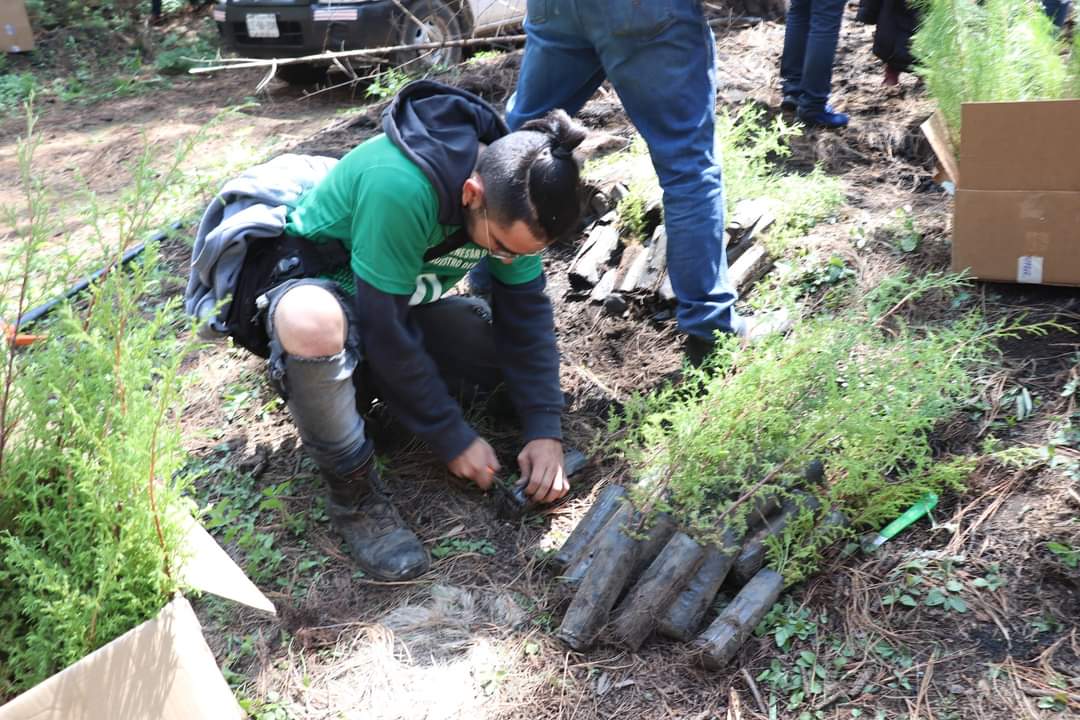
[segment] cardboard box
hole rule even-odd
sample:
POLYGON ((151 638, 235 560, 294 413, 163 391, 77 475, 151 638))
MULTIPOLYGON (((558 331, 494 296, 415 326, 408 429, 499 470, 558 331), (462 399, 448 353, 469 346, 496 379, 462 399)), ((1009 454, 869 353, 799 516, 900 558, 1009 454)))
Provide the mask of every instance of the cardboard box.
POLYGON ((939 116, 935 114, 922 128, 940 162, 943 176, 955 183, 956 197, 953 228, 952 267, 956 272, 966 269, 976 278, 998 281, 1058 285, 1080 285, 1080 146, 1074 136, 1080 125, 1080 100, 966 103, 961 107, 962 141, 958 155, 939 116))
MULTIPOLYGON (((188 720, 239 720, 245 716, 218 668, 189 602, 179 595, 152 618, 0 707, 0 720, 188 720)), ((185 542, 189 558, 180 575, 193 587, 273 613, 274 607, 200 525, 192 519, 185 542)))
POLYGON ((34 49, 33 35, 23 0, 0 0, 0 48, 7 52, 26 52, 34 49))

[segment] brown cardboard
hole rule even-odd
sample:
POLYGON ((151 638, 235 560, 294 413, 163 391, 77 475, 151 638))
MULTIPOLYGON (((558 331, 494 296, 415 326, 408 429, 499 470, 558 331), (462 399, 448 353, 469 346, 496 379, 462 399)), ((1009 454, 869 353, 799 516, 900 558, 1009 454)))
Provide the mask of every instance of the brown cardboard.
POLYGON ((989 191, 960 189, 956 192, 952 263, 954 271, 970 269, 977 278, 997 281, 1059 285, 1080 285, 1080 192, 1028 191, 989 191))
MULTIPOLYGON (((163 608, 159 614, 0 707, 0 720, 228 720, 244 717, 202 635, 201 628, 187 600, 179 596, 163 608)), ((191 517, 183 543, 186 560, 179 573, 191 587, 274 613, 274 607, 201 525, 191 517)))
POLYGON ((34 49, 33 35, 23 0, 0 0, 0 47, 6 52, 26 52, 34 49))
POLYGON ((179 595, 154 618, 133 629, 21 695, 0 709, 0 720, 195 720, 239 720, 245 716, 220 672, 202 634, 200 625, 188 601, 179 595))
POLYGON ((1080 147, 1076 135, 1080 122, 1080 99, 1043 101, 964 103, 961 109, 960 175, 958 187, 970 190, 1023 190, 1080 191, 1080 147))
POLYGON ((965 103, 961 109, 962 137, 958 156, 938 113, 921 126, 944 171, 956 184, 952 246, 952 269, 968 271, 974 278, 1009 282, 1080 286, 1080 144, 1075 141, 1076 128, 1080 128, 1080 100, 965 103))
POLYGON ((941 178, 935 178, 935 181, 947 180, 956 185, 959 178, 956 149, 941 112, 938 110, 919 127, 927 139, 939 163, 941 178))

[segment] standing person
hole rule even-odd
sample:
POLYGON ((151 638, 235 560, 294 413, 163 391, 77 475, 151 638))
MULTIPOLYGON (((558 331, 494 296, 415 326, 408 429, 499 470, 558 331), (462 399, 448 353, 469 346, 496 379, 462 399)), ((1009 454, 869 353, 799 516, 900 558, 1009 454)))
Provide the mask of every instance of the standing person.
POLYGON ((783 95, 781 107, 786 110, 794 110, 798 118, 808 126, 834 129, 846 127, 850 121, 848 115, 834 110, 828 103, 831 86, 832 69, 846 0, 790 0, 786 21, 785 36, 780 68, 783 95))
POLYGON ((507 107, 507 124, 515 129, 557 107, 576 115, 606 78, 614 88, 630 119, 645 140, 663 192, 664 219, 668 238, 668 271, 678 303, 676 315, 680 329, 688 334, 687 356, 697 363, 711 350, 716 332, 734 333, 750 339, 776 327, 778 316, 739 317, 733 307, 737 294, 728 279, 724 237, 724 197, 721 170, 714 146, 715 81, 715 46, 699 0, 670 0, 666 2, 607 2, 600 0, 529 0, 525 25, 527 40, 516 90, 507 107))
POLYGON ((404 88, 383 113, 383 133, 359 145, 340 160, 285 154, 228 184, 204 214, 196 241, 184 309, 206 323, 202 334, 231 335, 236 343, 268 359, 269 374, 329 488, 328 515, 360 567, 377 579, 404 581, 426 571, 429 561, 425 548, 384 494, 362 414, 368 404, 357 399, 377 395, 404 426, 428 444, 454 474, 488 490, 500 465, 491 446, 467 423, 453 393, 505 383, 523 426, 523 447, 517 458, 527 495, 539 502, 552 502, 567 493, 561 438, 562 395, 552 313, 539 252, 577 225, 580 212, 579 168, 571 152, 586 134, 563 113, 553 113, 510 133, 496 111, 473 94, 430 81, 418 81, 404 88), (444 294, 481 261, 493 277, 492 302, 444 294))
POLYGON ((900 73, 909 71, 914 62, 911 52, 911 39, 918 27, 919 15, 917 8, 906 0, 861 0, 856 20, 863 23, 876 25, 872 50, 874 54, 885 63, 884 86, 894 86, 898 84, 900 73))

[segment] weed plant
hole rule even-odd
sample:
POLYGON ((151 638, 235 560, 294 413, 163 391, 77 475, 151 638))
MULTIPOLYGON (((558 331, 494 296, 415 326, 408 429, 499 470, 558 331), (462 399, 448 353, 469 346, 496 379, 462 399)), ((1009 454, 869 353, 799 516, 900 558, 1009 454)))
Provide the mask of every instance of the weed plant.
POLYGON ((770 562, 792 583, 814 571, 822 548, 836 540, 837 533, 815 533, 816 523, 832 510, 841 510, 856 528, 880 528, 926 492, 962 488, 974 463, 966 457, 939 457, 935 452, 934 431, 956 414, 975 393, 978 375, 995 357, 995 340, 1017 329, 988 324, 973 310, 940 327, 912 325, 899 318, 897 310, 930 294, 952 293, 964 283, 956 276, 930 275, 916 279, 900 275, 887 280, 863 298, 860 311, 804 321, 787 338, 742 349, 735 341, 720 340, 710 368, 683 385, 631 403, 620 421, 629 430, 618 444, 642 477, 634 491, 637 507, 668 510, 704 539, 715 539, 721 524, 741 531, 751 498, 772 493, 787 495, 804 484, 801 470, 815 458, 825 462, 826 481, 809 489, 823 501, 816 515, 805 511, 770 550, 770 562))
POLYGON ((930 93, 936 100, 955 141, 960 142, 961 103, 971 101, 1011 101, 1080 97, 1080 60, 1074 51, 1070 59, 1067 47, 1039 4, 1023 0, 924 0, 921 24, 913 39, 912 49, 918 63, 918 72, 925 80, 930 93))
MULTIPOLYGON (((44 339, 22 350, 0 341, 0 702, 40 681, 157 613, 180 587, 178 550, 188 509, 182 481, 175 477, 183 456, 177 414, 180 364, 190 348, 176 338, 183 329, 178 303, 156 304, 160 276, 155 247, 148 246, 141 261, 124 270, 114 268, 92 287, 80 308, 62 304, 44 339)), ((52 284, 30 282, 35 274, 65 271, 45 252, 54 237, 47 195, 32 177, 33 121, 18 154, 29 220, 16 224, 14 210, 8 210, 20 252, 4 276, 0 305, 0 316, 15 319, 36 301, 32 287, 52 284)), ((148 231, 146 207, 162 185, 176 180, 173 171, 152 180, 148 172, 133 182, 134 192, 115 224, 121 228, 108 256, 117 258, 148 231)), ((93 226, 104 220, 96 216, 87 219, 93 226)))

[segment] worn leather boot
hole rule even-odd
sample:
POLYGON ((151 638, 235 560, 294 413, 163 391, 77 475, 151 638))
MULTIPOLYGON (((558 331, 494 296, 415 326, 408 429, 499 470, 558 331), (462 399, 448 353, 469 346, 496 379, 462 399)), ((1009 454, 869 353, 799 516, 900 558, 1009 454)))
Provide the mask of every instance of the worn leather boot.
POLYGON ((381 482, 373 460, 369 460, 357 469, 344 475, 324 470, 322 474, 328 483, 330 492, 327 501, 327 513, 334 526, 345 540, 355 561, 369 575, 379 580, 394 581, 408 580, 426 572, 429 566, 428 554, 416 535, 408 528, 394 507, 381 490, 381 482))

